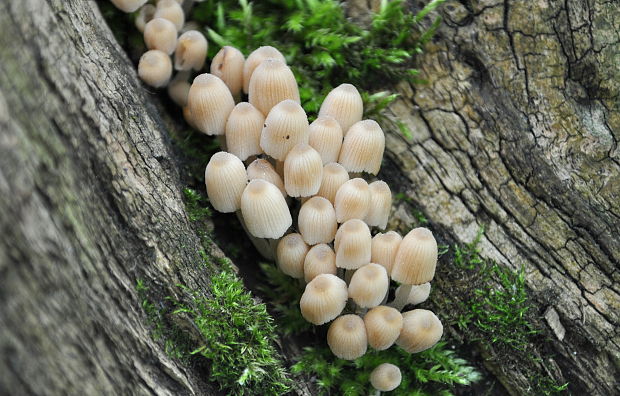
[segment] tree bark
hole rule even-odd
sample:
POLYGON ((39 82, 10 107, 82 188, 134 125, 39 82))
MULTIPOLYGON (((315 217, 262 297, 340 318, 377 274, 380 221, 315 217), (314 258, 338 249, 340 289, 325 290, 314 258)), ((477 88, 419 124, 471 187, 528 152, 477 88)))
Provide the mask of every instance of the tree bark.
MULTIPOLYGON (((434 226, 459 243, 471 242, 482 225, 486 231, 481 244, 483 255, 516 270, 524 266, 535 310, 547 326, 551 354, 550 367, 559 367, 561 373, 553 376, 567 380, 574 394, 615 394, 619 391, 620 343, 620 271, 620 152, 620 4, 615 1, 590 0, 576 1, 487 0, 483 1, 448 1, 440 8, 445 20, 433 42, 426 48, 417 65, 428 85, 398 85, 402 98, 391 107, 392 117, 406 123, 413 131, 413 141, 408 141, 394 128, 387 136, 387 161, 382 174, 390 185, 401 185, 434 226)), ((503 367, 497 363, 491 368, 512 394, 527 394, 529 384, 519 367, 503 367)), ((407 222, 407 210, 396 209, 396 222, 407 222)), ((425 2, 415 2, 412 6, 421 7, 425 2)))

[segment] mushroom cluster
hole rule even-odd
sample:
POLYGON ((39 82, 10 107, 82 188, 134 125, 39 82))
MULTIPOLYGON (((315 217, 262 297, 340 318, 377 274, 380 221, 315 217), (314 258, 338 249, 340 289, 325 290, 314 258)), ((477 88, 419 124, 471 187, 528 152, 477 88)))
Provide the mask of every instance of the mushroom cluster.
MULTIPOLYGON (((409 353, 423 352, 438 342, 443 332, 442 324, 433 312, 421 308, 401 313, 406 304, 419 304, 428 298, 438 256, 437 244, 430 230, 416 227, 403 237, 395 231, 385 231, 392 205, 392 194, 388 184, 376 178, 381 166, 385 145, 384 132, 376 121, 363 118, 363 101, 356 87, 350 84, 342 84, 328 93, 312 123, 301 105, 297 82, 283 55, 276 48, 265 46, 254 50, 247 58, 236 48, 225 46, 212 59, 209 73, 197 74, 190 85, 191 72, 200 73, 206 61, 208 43, 203 34, 188 27, 180 0, 158 0, 155 7, 144 0, 111 0, 125 12, 137 11, 136 25, 143 33, 148 50, 139 61, 138 74, 145 83, 156 88, 167 86, 170 97, 181 107, 188 123, 197 130, 219 138, 222 150, 211 157, 205 169, 206 190, 212 206, 221 213, 235 213, 257 250, 268 259, 274 259, 282 273, 307 283, 300 301, 301 316, 315 325, 329 324, 327 342, 334 356, 352 361, 365 354, 368 347, 383 351, 395 344, 409 353), (390 279, 399 284, 389 305, 390 279), (172 79, 172 54, 177 75, 172 79)), ((398 367, 386 363, 377 367, 369 377, 376 390, 389 391, 400 385, 401 375, 398 367)))

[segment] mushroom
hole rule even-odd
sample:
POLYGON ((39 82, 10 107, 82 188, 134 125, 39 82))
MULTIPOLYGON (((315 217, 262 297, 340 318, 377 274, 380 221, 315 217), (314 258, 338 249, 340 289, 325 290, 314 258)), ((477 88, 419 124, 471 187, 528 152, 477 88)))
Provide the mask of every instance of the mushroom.
POLYGON ((341 147, 343 138, 343 132, 338 122, 332 116, 320 116, 308 126, 308 142, 321 156, 324 165, 333 162, 337 162, 341 147))
POLYGON ((385 145, 385 138, 384 133, 376 121, 372 120, 364 120, 356 123, 352 126, 345 135, 340 153, 338 162, 346 169, 350 172, 366 172, 375 175, 379 172, 383 156, 385 145))
POLYGON ((288 153, 295 145, 308 142, 308 120, 305 112, 298 102, 289 99, 281 101, 270 110, 265 120, 264 127, 261 134, 260 145, 266 154, 279 161, 284 161, 288 153))
POLYGON ((247 184, 247 177, 245 168, 242 162, 235 155, 225 152, 218 152, 211 157, 207 165, 205 172, 205 180, 207 192, 210 202, 217 211, 224 213, 236 212, 240 208, 242 194, 247 184))
POLYGON ((393 308, 385 306, 378 306, 368 311, 364 317, 364 321, 368 337, 369 345, 376 350, 384 350, 393 345, 396 340, 400 335, 403 325, 403 318, 400 312, 393 308))
MULTIPOLYGON (((430 294, 431 290, 431 286, 430 282, 419 285, 412 285, 410 293, 407 299, 407 304, 417 305, 427 300, 430 294)), ((400 295, 402 286, 398 286, 396 290, 396 295, 400 295)))
POLYGON ((339 164, 334 162, 326 164, 323 168, 323 175, 320 188, 317 194, 329 200, 333 204, 334 204, 337 191, 343 184, 349 180, 349 173, 339 164))
POLYGON ((375 368, 370 375, 370 381, 373 387, 379 392, 388 392, 397 388, 400 384, 402 380, 402 375, 399 367, 389 363, 383 363, 375 368))
POLYGON ((144 33, 145 26, 149 21, 153 19, 156 9, 155 5, 149 4, 144 4, 139 10, 134 22, 137 29, 142 33, 144 33))
POLYGON ((191 115, 193 121, 200 131, 209 135, 223 135, 225 132, 225 126, 228 117, 235 105, 230 91, 220 78, 211 74, 205 73, 196 77, 193 82, 188 95, 188 105, 191 115))
POLYGON ((312 147, 304 143, 300 143, 293 147, 286 157, 284 164, 284 180, 285 188, 289 196, 294 197, 308 197, 314 195, 318 192, 321 183, 323 167, 320 156, 312 147))
POLYGON ((388 291, 389 283, 389 279, 386 271, 384 267, 378 264, 371 263, 363 266, 356 270, 349 283, 349 296, 360 308, 370 308, 378 306, 381 303, 388 291))
POLYGON ((111 1, 117 8, 126 13, 131 13, 136 11, 137 10, 146 3, 147 0, 111 0, 111 1))
POLYGON ((300 279, 304 277, 304 261, 309 249, 308 245, 305 243, 300 234, 296 233, 292 233, 283 237, 278 243, 276 252, 277 262, 278 266, 283 273, 294 278, 300 279))
POLYGON ((258 155, 263 152, 260 146, 260 137, 264 122, 264 115, 248 102, 241 102, 236 105, 231 112, 228 117, 225 128, 225 133, 228 150, 244 161, 253 155, 258 155))
POLYGON ((273 184, 280 189, 281 193, 285 198, 287 195, 284 187, 284 183, 279 175, 275 170, 269 161, 262 159, 256 159, 248 166, 247 171, 249 180, 262 179, 267 181, 273 184))
POLYGON ((185 19, 184 11, 180 5, 176 0, 159 0, 156 7, 155 18, 163 18, 168 20, 174 24, 177 31, 180 31, 183 27, 185 19))
POLYGON ((369 211, 364 221, 370 226, 375 226, 381 229, 385 229, 386 228, 392 204, 392 195, 389 186, 383 181, 375 181, 369 184, 370 198, 369 211))
POLYGON ((147 84, 156 88, 162 87, 167 85, 172 74, 172 64, 169 56, 164 52, 157 50, 149 50, 141 56, 138 67, 138 76, 147 84))
POLYGON ((294 75, 288 66, 283 62, 279 60, 270 58, 263 61, 253 72, 249 85, 249 101, 266 116, 276 104, 288 99, 292 100, 298 104, 300 103, 299 90, 294 75))
POLYGON ((211 73, 221 78, 229 88, 233 97, 240 97, 240 93, 243 85, 243 69, 245 61, 244 55, 236 48, 229 46, 223 46, 214 57, 211 63, 210 70, 211 73))
POLYGON ((371 236, 368 226, 362 221, 358 219, 352 219, 341 225, 336 234, 335 239, 336 263, 337 267, 347 269, 357 269, 370 262, 371 250, 371 236))
POLYGON ((250 234, 258 238, 264 238, 277 239, 284 235, 288 229, 292 224, 292 218, 285 200, 279 189, 273 184, 261 179, 255 179, 249 182, 242 195, 241 200, 241 211, 247 228, 250 234))
POLYGON ((249 91, 249 85, 251 77, 255 69, 266 59, 271 58, 278 60, 285 64, 287 63, 283 55, 276 48, 269 46, 262 46, 252 52, 248 57, 244 65, 243 70, 243 90, 246 95, 249 91))
POLYGON ((337 220, 340 224, 351 219, 365 219, 369 210, 371 197, 368 184, 363 178, 354 178, 341 185, 336 194, 334 204, 337 220))
POLYGON ((315 196, 306 201, 301 207, 298 217, 298 225, 299 231, 306 243, 313 245, 320 243, 329 243, 333 241, 337 230, 337 224, 335 211, 331 203, 323 197, 315 196))
POLYGON ((391 275, 392 268, 396 254, 403 238, 396 231, 390 231, 386 233, 379 233, 373 237, 371 245, 371 262, 379 264, 386 268, 388 275, 391 275))
POLYGON ((440 339, 443 333, 443 326, 441 322, 434 313, 428 310, 420 309, 416 309, 402 314, 403 318, 403 327, 399 337, 395 343, 409 353, 417 353, 428 349, 435 345, 440 339))
POLYGON ((357 89, 352 84, 342 84, 330 91, 324 100, 319 111, 319 116, 331 116, 337 120, 340 125, 345 137, 351 126, 362 119, 363 111, 363 101, 357 89))
POLYGON ((175 52, 175 70, 201 70, 205 64, 208 48, 208 42, 202 33, 196 30, 189 30, 181 34, 181 35, 178 39, 175 52))
POLYGON ((327 342, 332 352, 339 358, 349 360, 354 360, 364 355, 367 350, 367 336, 364 322, 361 317, 351 314, 338 317, 329 327, 327 335, 327 342))
POLYGON ((173 23, 163 18, 159 18, 155 17, 145 25, 143 37, 146 45, 148 49, 156 49, 164 52, 170 56, 175 51, 177 44, 177 30, 173 23))
POLYGON ((336 275, 337 271, 335 254, 331 247, 326 244, 317 244, 308 251, 304 260, 304 278, 306 282, 310 282, 317 276, 321 274, 329 274, 336 275))
POLYGON ((302 316, 308 321, 316 325, 320 325, 335 319, 341 313, 345 306, 348 298, 348 293, 346 284, 343 280, 332 274, 320 274, 307 284, 300 300, 300 307, 302 316))

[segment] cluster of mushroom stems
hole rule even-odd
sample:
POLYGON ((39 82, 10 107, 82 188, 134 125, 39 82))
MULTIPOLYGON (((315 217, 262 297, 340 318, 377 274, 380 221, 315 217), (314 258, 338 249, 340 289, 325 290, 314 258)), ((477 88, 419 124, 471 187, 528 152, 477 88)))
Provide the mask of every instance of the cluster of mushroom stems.
MULTIPOLYGON (((395 231, 378 232, 386 228, 392 204, 391 190, 383 180, 366 181, 375 177, 380 170, 385 144, 384 132, 375 120, 363 120, 363 102, 358 90, 352 84, 342 84, 328 93, 315 120, 311 124, 301 104, 297 82, 283 55, 275 48, 267 46, 256 49, 247 58, 236 48, 225 46, 213 57, 209 73, 198 74, 189 84, 191 71, 200 72, 206 61, 208 43, 204 35, 186 24, 181 0, 159 0, 155 6, 143 0, 110 0, 124 12, 136 12, 136 25, 143 33, 148 50, 139 61, 138 74, 145 83, 156 88, 167 87, 172 100, 183 108, 184 117, 191 126, 208 135, 217 136, 223 150, 213 155, 206 166, 205 177, 207 193, 213 208, 224 213, 235 213, 258 251, 268 259, 274 259, 282 272, 307 283, 300 301, 301 316, 315 325, 329 324, 326 341, 335 356, 351 361, 363 356, 369 347, 383 351, 395 344, 409 353, 421 352, 435 345, 443 334, 443 325, 434 313, 422 308, 400 313, 407 304, 419 304, 428 298, 438 256, 436 240, 427 228, 415 228, 403 237, 395 231), (394 300, 387 304, 391 279, 399 283, 394 300), (172 53, 177 76, 172 80, 172 53), (241 101, 243 91, 249 101, 241 101)), ((400 368, 384 362, 369 377, 377 391, 393 391, 401 382, 400 368)))

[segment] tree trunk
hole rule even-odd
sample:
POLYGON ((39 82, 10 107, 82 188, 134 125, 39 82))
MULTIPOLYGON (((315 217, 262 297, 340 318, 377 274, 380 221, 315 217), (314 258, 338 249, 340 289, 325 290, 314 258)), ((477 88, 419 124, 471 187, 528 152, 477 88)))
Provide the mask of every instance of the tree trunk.
MULTIPOLYGON (((428 85, 398 85, 402 98, 391 107, 392 115, 412 128, 414 141, 408 141, 397 132, 387 134, 387 168, 382 172, 391 185, 400 185, 433 225, 447 234, 454 242, 472 242, 480 226, 484 226, 483 255, 516 270, 523 266, 537 315, 545 316, 549 341, 543 348, 552 350, 549 366, 562 370, 553 376, 568 381, 573 394, 618 394, 620 358, 620 270, 620 149, 620 4, 616 1, 491 0, 487 1, 450 1, 441 6, 444 22, 434 40, 419 59, 421 78, 428 80, 428 85)), ((489 366, 512 394, 528 394, 529 381, 518 367, 504 367, 498 362, 489 366)), ((406 210, 395 211, 406 223, 406 210)), ((426 2, 415 2, 417 8, 426 2)))

